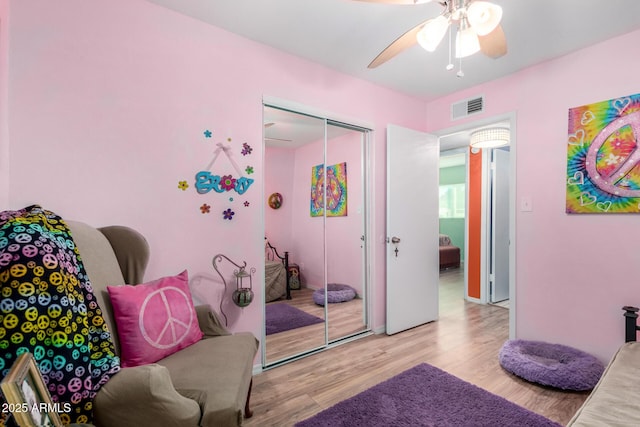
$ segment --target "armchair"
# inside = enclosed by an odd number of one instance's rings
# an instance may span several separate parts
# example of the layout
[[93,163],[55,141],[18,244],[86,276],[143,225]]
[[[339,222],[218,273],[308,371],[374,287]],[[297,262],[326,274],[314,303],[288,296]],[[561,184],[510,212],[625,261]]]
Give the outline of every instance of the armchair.
[[[230,334],[221,324],[216,314],[207,306],[196,306],[196,316],[204,338],[152,364],[122,368],[99,391],[94,401],[94,421],[99,426],[126,426],[155,425],[182,427],[189,426],[241,426],[244,418],[252,415],[249,405],[252,380],[252,368],[258,345],[255,337],[249,333]],[[148,244],[141,234],[127,227],[115,226],[97,229],[80,222],[66,220],[81,255],[96,297],[114,339],[117,354],[121,353],[119,335],[128,331],[118,331],[106,286],[142,283],[149,255]]]

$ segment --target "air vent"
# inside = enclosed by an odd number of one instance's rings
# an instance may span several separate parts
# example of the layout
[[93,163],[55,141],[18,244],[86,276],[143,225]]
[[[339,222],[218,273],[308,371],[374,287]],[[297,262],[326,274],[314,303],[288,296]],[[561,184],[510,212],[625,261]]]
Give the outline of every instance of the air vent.
[[484,100],[483,96],[478,96],[480,97],[471,98],[454,103],[451,107],[451,120],[455,120],[466,117],[470,115],[480,113],[484,111]]

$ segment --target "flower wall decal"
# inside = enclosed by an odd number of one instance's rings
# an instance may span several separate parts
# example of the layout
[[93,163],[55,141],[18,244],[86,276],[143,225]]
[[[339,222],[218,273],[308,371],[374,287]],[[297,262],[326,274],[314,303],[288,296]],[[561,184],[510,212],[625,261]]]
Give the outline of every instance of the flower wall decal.
[[[200,196],[210,192],[226,194],[228,204],[239,203],[245,207],[250,207],[250,202],[244,199],[235,201],[233,191],[239,195],[243,195],[252,185],[256,181],[248,176],[255,173],[255,167],[251,165],[240,166],[237,161],[238,151],[244,156],[252,154],[253,149],[247,142],[235,144],[231,136],[222,137],[218,136],[213,141],[214,133],[210,128],[201,128],[196,132],[200,132],[200,138],[204,138],[207,143],[214,142],[213,152],[211,159],[203,170],[196,172],[194,181],[178,180],[178,189],[185,192],[193,187]],[[208,214],[214,212],[212,204],[200,202],[201,204],[198,208],[202,214]],[[227,208],[222,211],[223,220],[232,220],[236,212],[231,208]],[[214,166],[218,159],[223,159],[222,164]]]
[[228,191],[234,190],[235,189],[236,179],[231,176],[233,175],[224,175],[221,179],[220,186],[223,190]]

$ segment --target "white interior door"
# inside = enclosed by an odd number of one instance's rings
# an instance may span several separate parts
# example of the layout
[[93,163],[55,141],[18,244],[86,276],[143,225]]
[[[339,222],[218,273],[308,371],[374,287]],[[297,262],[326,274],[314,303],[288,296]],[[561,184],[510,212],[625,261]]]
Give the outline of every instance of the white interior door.
[[490,301],[494,303],[509,299],[509,208],[510,152],[494,148],[493,153],[492,201],[491,228],[491,271],[490,275],[491,287]]
[[439,256],[438,245],[439,220],[438,209],[439,199],[438,194],[439,176],[438,172],[439,152],[439,142],[435,136],[396,126],[390,125],[387,130],[387,210],[386,293],[386,334],[392,334],[438,319]]

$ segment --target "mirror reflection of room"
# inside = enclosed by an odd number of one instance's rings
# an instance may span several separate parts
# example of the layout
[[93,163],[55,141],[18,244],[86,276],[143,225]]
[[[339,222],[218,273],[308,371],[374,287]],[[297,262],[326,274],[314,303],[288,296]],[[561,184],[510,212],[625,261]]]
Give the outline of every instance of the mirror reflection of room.
[[[362,163],[363,133],[357,130],[353,130],[334,125],[327,125],[327,160],[326,219],[325,226],[326,230],[327,272],[327,293],[328,341],[332,342],[359,332],[366,328],[365,303],[366,296],[363,263],[365,256],[363,245],[365,196]],[[334,171],[343,167],[344,187],[347,202],[343,211],[331,210],[332,200],[335,196],[337,188],[341,187]]]
[[330,342],[366,330],[367,326],[364,271],[364,199],[362,162],[364,133],[346,127],[325,125],[326,120],[265,106],[265,196],[268,202],[265,211],[265,365],[270,364],[324,347]]
[[[309,200],[311,167],[324,162],[324,120],[270,107],[264,107],[265,159],[265,196],[273,200],[272,194],[279,194],[281,199],[279,205],[268,204],[264,211],[265,219],[265,360],[267,364],[286,359],[325,346],[325,307],[315,305],[310,297],[313,290],[324,286],[324,225],[322,219],[311,221],[309,214]],[[282,258],[287,254],[287,272]],[[290,290],[288,300],[286,284],[288,278]],[[295,268],[295,280],[291,280]]]

